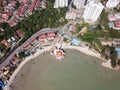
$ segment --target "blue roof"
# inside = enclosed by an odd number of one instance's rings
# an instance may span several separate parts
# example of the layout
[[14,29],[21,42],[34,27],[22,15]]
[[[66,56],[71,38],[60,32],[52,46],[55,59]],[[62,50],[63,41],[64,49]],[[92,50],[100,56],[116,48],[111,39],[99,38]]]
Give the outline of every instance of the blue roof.
[[112,23],[108,23],[110,29],[111,27],[112,29],[113,25]]
[[72,43],[75,45],[77,45],[81,42],[77,39],[73,38]]
[[114,49],[116,50],[114,51],[116,51],[118,56],[120,56],[120,48],[118,47]]
[[5,85],[1,80],[0,82],[0,87],[6,86]]

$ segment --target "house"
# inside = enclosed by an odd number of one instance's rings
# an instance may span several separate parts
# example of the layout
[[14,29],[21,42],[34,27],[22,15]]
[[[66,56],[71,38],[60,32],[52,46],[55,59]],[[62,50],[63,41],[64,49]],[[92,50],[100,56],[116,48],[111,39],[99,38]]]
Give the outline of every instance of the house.
[[12,57],[12,61],[13,60],[17,61],[19,58],[16,54]]
[[37,40],[35,36],[31,41],[30,43],[33,45],[37,43]]
[[34,8],[36,11],[38,9],[41,2],[41,0],[37,0],[36,4]]
[[108,23],[109,27],[115,29],[120,30],[120,13],[112,13],[108,15],[108,19],[112,22]]
[[55,37],[55,32],[48,32],[47,35],[48,40],[54,39]]
[[16,32],[20,38],[23,38],[24,36],[22,31],[21,30],[17,30]]
[[37,1],[38,0],[32,0],[31,3],[30,7],[28,11],[28,15],[29,13],[31,15],[33,12],[35,5]]
[[3,43],[8,49],[10,46],[10,44],[6,41],[8,40],[4,39],[0,42]]
[[108,39],[109,40],[102,40],[101,43],[103,46],[108,46],[106,45],[111,46],[112,46],[112,41]]
[[45,9],[46,7],[46,3],[42,1],[42,8]]
[[47,36],[55,36],[55,32],[49,32],[48,31]]
[[23,46],[23,50],[29,50],[31,47],[31,43],[27,43]]
[[68,25],[70,26],[68,27],[70,31],[71,31],[75,32],[77,28],[78,27],[74,24],[70,24],[72,25]]
[[7,22],[11,27],[16,25],[18,23],[13,19],[12,19]]
[[112,21],[116,20],[116,16],[113,14],[109,14],[108,17],[109,20]]
[[108,15],[108,19],[111,21],[119,20],[120,18],[120,13],[111,13]]
[[118,46],[120,45],[120,39],[115,39],[112,41],[113,45]]
[[46,41],[47,37],[45,33],[41,34],[39,36],[40,43],[41,41],[42,43]]
[[113,29],[115,29],[120,30],[120,20],[116,21],[114,21],[114,24]]

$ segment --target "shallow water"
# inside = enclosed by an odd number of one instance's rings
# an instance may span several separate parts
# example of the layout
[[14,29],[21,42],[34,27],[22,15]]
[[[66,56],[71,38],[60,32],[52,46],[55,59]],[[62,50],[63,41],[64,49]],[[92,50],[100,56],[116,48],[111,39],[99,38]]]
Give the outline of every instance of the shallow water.
[[49,53],[47,52],[41,55],[34,60],[32,60],[24,66],[17,76],[13,82],[11,90],[120,90],[120,71],[114,71],[103,67],[99,64],[101,63],[99,59],[85,55],[75,50],[67,50],[66,58],[61,61],[57,61],[55,58],[55,57],[49,55]]

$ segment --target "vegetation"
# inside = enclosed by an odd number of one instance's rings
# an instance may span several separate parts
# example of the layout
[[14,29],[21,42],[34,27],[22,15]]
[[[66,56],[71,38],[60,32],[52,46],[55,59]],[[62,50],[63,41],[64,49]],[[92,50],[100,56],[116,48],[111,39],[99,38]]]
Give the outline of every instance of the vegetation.
[[106,11],[104,9],[103,12],[101,14],[100,24],[103,28],[104,27],[105,30],[109,30],[109,26],[108,25],[109,21],[107,17],[108,17],[108,12],[104,12]]
[[75,9],[76,9],[76,7],[72,2],[71,7]]
[[117,60],[117,52],[115,51],[115,47],[112,46],[108,49],[110,49],[110,53],[111,65],[113,68],[116,67],[117,63],[116,58]]
[[15,26],[14,27],[10,27],[7,23],[0,24],[0,27],[4,29],[5,29],[5,34],[1,36],[0,41],[4,39],[4,38],[8,38],[11,37],[16,30],[21,29],[24,33],[25,36],[23,40],[22,39],[22,43],[26,40],[33,34],[39,30],[43,28],[51,27],[49,28],[59,27],[65,24],[66,22],[67,24],[67,20],[63,20],[65,21],[62,23],[59,22],[59,20],[61,17],[65,17],[65,13],[67,9],[68,8],[59,8],[58,10],[53,8],[53,1],[51,0],[51,3],[50,1],[46,2],[48,3],[48,5],[46,9],[42,9],[34,12],[34,14],[30,16],[26,19],[25,19],[20,22]]

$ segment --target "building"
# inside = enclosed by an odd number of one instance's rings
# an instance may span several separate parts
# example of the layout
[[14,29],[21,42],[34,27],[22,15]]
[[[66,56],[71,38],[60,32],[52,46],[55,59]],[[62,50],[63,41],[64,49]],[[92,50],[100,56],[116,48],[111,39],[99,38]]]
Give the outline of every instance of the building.
[[112,42],[114,46],[120,46],[120,39],[114,39]]
[[108,19],[111,21],[119,20],[120,18],[120,13],[118,12],[116,13],[111,13],[108,15]]
[[16,32],[19,37],[22,38],[24,37],[23,32],[21,30],[17,30]]
[[113,26],[113,30],[114,29],[120,30],[120,20],[116,21],[115,21]]
[[103,7],[102,3],[95,1],[90,1],[86,6],[83,16],[83,17],[85,21],[85,22],[89,23],[93,23],[98,20],[99,17],[101,13],[104,8],[104,5]]
[[73,0],[73,4],[75,5],[77,9],[83,8],[86,4],[87,0]]
[[6,41],[8,40],[4,39],[0,42],[3,43],[8,49],[10,46],[10,44]]
[[106,7],[109,8],[113,8],[117,6],[119,4],[120,0],[108,0],[106,4]]
[[109,27],[117,30],[120,30],[120,13],[112,13],[108,15],[108,19],[110,20]]
[[71,12],[67,12],[65,18],[68,19],[76,19],[77,13],[73,11],[69,11]]
[[101,43],[103,46],[108,46],[106,45],[111,46],[112,46],[112,41],[108,39],[109,40],[102,40]]
[[68,5],[68,0],[56,0],[54,4],[54,8],[65,7],[69,6]]

